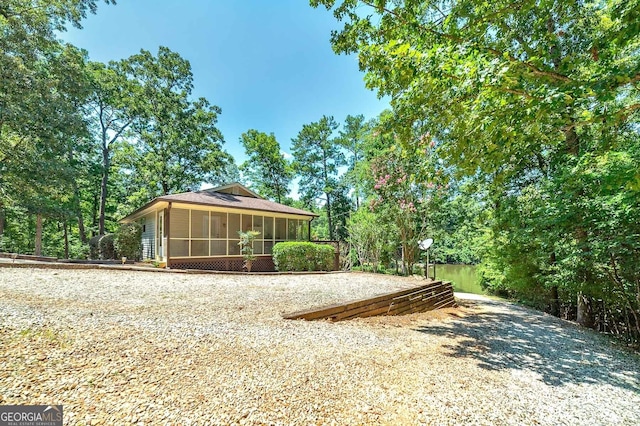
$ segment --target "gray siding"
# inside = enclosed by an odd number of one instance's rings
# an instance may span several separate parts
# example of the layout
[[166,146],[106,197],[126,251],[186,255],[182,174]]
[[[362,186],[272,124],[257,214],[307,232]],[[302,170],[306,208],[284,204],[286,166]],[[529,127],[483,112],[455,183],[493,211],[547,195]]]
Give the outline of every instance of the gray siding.
[[151,214],[146,216],[142,219],[140,224],[143,226],[142,239],[142,260],[151,259],[155,259],[155,213]]

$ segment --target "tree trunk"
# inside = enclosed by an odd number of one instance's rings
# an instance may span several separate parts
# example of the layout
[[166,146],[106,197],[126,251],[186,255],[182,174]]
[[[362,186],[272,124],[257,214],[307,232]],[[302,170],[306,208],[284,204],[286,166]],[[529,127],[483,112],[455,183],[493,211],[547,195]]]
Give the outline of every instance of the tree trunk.
[[329,239],[332,240],[334,239],[333,236],[332,215],[331,214],[331,205],[330,194],[326,192],[327,201],[326,205],[327,211],[327,216],[329,232]]
[[0,237],[4,234],[5,222],[5,210],[3,205],[0,201]]
[[402,275],[405,276],[407,275],[407,268],[405,256],[405,248],[404,243],[401,247],[401,251],[402,267]]
[[[74,178],[72,181],[72,186],[74,198],[73,203],[78,223],[79,235],[82,243],[86,243],[87,241],[86,233],[80,204],[80,196],[77,182]],[[73,161],[73,153],[71,149],[68,152],[68,157],[70,165]],[[65,229],[65,236],[66,234],[66,227]]]
[[551,315],[558,317],[560,316],[560,307],[559,302],[558,287],[556,286],[552,286],[551,289],[551,296],[550,311]]
[[95,237],[98,223],[99,201],[99,196],[98,192],[100,192],[94,189],[93,193],[92,208],[91,215],[92,233],[92,237]]
[[35,244],[35,248],[34,252],[35,256],[41,256],[42,254],[42,241],[43,221],[42,214],[38,213],[36,217],[36,229]]
[[[550,302],[550,312],[553,316],[560,317],[560,309],[559,300],[558,287],[554,285],[551,287]],[[550,258],[550,263],[553,267],[556,263],[556,256],[555,252],[552,252]]]
[[[88,240],[87,237],[82,213],[78,196],[76,196],[75,206],[78,225],[79,235],[80,239],[82,243],[87,243]],[[74,182],[75,190],[77,190],[77,186]]]
[[[577,322],[581,325],[587,327],[593,327],[594,322],[591,298],[581,290],[578,294],[577,307]],[[567,153],[577,158],[580,153],[580,141],[572,121],[572,125],[564,131],[565,141]],[[578,244],[582,245],[582,253],[585,257],[589,256],[590,249],[587,244],[588,233],[583,224],[583,219],[578,212],[577,225],[574,234]],[[585,265],[580,267],[584,270],[579,271],[579,276],[582,281],[580,284],[583,288],[591,282],[591,272],[588,263],[585,262]],[[575,196],[581,198],[585,195],[583,189],[579,189]]]
[[63,230],[64,236],[64,253],[65,259],[69,259],[69,248],[68,229],[67,222],[66,219],[63,223],[64,231]]
[[102,179],[101,182],[100,209],[99,216],[99,235],[105,235],[105,211],[107,199],[107,195],[108,187],[107,189],[110,163],[109,152],[105,142],[102,149],[103,161]]
[[592,307],[591,303],[591,299],[580,292],[577,299],[577,316],[576,320],[581,326],[592,328],[594,324],[593,317]]

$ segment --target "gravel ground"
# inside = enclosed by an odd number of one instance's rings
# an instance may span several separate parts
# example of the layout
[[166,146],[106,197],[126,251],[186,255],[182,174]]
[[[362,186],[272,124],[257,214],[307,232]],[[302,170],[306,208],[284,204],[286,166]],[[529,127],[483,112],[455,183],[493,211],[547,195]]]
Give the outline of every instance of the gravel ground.
[[325,304],[361,298],[415,284],[414,279],[356,274],[277,276],[163,274],[148,272],[1,268],[0,277],[0,404],[64,404],[65,425],[317,424],[560,425],[636,425],[640,423],[640,357],[614,348],[604,337],[555,318],[502,301],[458,293],[459,308],[399,317],[380,317],[333,323],[283,320],[280,314]]

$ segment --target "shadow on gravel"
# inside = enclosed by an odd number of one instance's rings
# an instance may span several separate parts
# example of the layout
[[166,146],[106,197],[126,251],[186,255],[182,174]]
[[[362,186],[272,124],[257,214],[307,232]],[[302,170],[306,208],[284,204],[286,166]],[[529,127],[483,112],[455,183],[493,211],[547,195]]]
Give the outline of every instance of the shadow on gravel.
[[599,383],[627,389],[636,392],[640,392],[640,359],[611,347],[603,338],[589,331],[582,330],[553,317],[503,302],[490,300],[474,301],[464,300],[462,304],[472,309],[476,307],[484,308],[482,312],[473,313],[465,317],[446,322],[432,322],[415,330],[428,335],[442,336],[458,340],[454,344],[444,345],[450,356],[472,358],[478,361],[481,368],[493,370],[509,369],[530,371],[539,374],[544,383],[555,386],[571,383]]

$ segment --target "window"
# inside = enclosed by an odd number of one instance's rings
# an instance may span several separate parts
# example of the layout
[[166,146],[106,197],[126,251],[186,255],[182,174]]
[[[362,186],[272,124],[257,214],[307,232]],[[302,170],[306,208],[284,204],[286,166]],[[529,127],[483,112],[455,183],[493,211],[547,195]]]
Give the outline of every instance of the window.
[[228,230],[228,238],[230,238],[239,239],[239,235],[238,232],[239,232],[241,228],[240,223],[240,214],[235,214],[229,213],[228,216],[229,229]]
[[273,245],[274,245],[273,241],[266,241],[265,239],[264,244],[264,254],[272,254]]
[[252,230],[253,225],[252,224],[252,215],[242,214],[242,231],[245,232]]
[[254,240],[253,245],[254,254],[259,255],[259,254],[263,254],[263,241],[261,240]]
[[222,255],[226,255],[227,253],[227,243],[226,239],[224,240],[212,240],[210,243],[210,254],[211,256]]
[[189,210],[183,209],[170,209],[170,238],[189,238]]
[[170,244],[170,256],[181,257],[185,256],[189,256],[189,239],[176,239],[172,238]]
[[275,239],[278,240],[285,240],[286,238],[286,231],[287,227],[285,218],[276,218],[275,221]]
[[191,238],[209,238],[209,213],[205,211],[191,210]]
[[297,240],[297,228],[298,220],[293,219],[289,219],[288,222],[288,240],[293,241]]
[[227,213],[211,212],[211,238],[222,238],[227,239]]
[[274,233],[274,218],[270,217],[265,217],[264,220],[264,239],[273,239]]
[[201,257],[209,255],[209,246],[208,241],[204,240],[191,240],[191,254],[189,254],[193,257]]
[[253,216],[253,230],[254,230],[260,233],[256,238],[257,239],[263,239],[265,238],[263,226],[263,216]]
[[240,248],[239,244],[240,240],[230,240],[232,239],[228,240],[228,254],[231,255],[240,255]]

